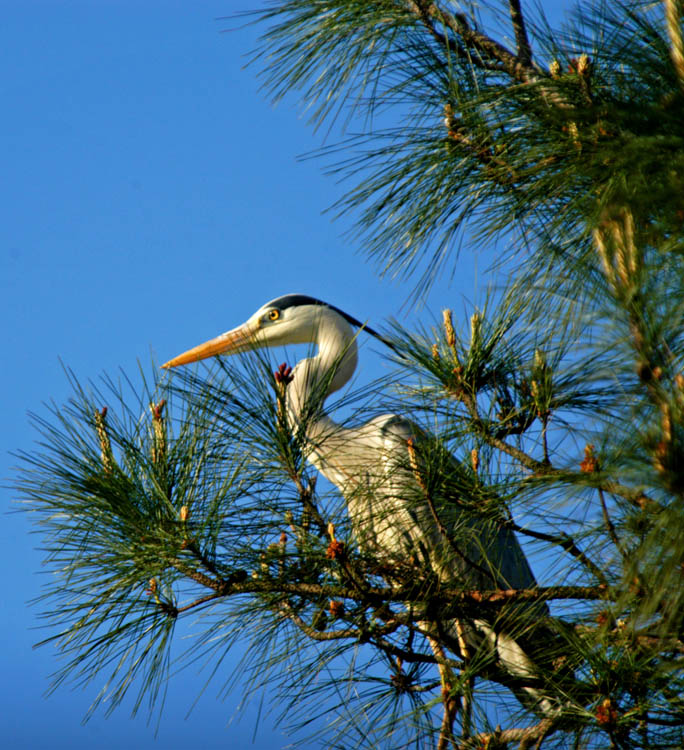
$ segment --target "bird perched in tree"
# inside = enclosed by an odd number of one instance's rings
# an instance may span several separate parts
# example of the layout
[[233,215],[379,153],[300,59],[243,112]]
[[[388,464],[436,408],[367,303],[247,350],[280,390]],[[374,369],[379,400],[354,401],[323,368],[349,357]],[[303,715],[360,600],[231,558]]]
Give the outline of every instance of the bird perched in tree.
[[[318,353],[295,364],[286,392],[288,416],[292,423],[303,425],[310,462],[343,494],[360,549],[381,559],[406,565],[410,560],[433,572],[441,584],[471,589],[526,589],[536,586],[535,578],[514,533],[502,523],[493,522],[443,487],[463,470],[451,456],[426,461],[421,447],[431,439],[409,421],[397,415],[381,415],[356,428],[336,424],[322,409],[323,401],[350,381],[358,362],[357,332],[359,328],[392,346],[379,333],[338,308],[309,296],[291,293],[264,304],[246,322],[169,360],[163,367],[172,368],[217,355],[234,354],[258,348],[303,343],[315,344]],[[540,688],[540,669],[521,645],[522,634],[510,635],[485,614],[471,619],[445,622],[443,626],[462,655],[487,652],[491,667],[488,676],[497,673],[523,703],[541,714],[548,714],[554,705]],[[525,605],[530,621],[546,614],[545,604]]]

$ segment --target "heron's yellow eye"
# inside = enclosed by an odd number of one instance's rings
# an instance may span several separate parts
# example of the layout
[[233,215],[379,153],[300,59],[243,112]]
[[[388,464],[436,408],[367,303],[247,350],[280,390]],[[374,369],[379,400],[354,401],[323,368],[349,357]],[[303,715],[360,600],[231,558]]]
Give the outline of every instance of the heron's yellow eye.
[[280,316],[280,312],[276,309],[271,309],[268,314],[269,320],[273,321],[278,320]]

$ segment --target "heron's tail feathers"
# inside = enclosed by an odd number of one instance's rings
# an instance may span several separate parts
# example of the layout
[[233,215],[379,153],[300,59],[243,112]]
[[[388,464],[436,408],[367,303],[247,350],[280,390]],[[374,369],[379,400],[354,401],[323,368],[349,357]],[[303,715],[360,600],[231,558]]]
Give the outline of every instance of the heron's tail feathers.
[[576,679],[573,667],[563,655],[563,639],[559,634],[540,624],[529,632],[513,636],[484,619],[451,621],[449,628],[449,637],[457,644],[460,655],[475,666],[475,671],[483,677],[503,685],[511,691],[523,706],[541,718],[556,718],[574,705],[585,705],[590,699],[585,685]]

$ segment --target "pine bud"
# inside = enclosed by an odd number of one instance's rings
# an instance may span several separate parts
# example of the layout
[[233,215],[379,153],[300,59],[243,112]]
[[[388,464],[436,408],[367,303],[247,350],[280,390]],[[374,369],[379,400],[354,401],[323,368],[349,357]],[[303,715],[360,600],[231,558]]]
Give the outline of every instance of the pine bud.
[[471,317],[470,321],[471,331],[471,348],[476,349],[479,344],[481,328],[481,323],[482,319],[479,312],[475,312]]
[[661,407],[661,412],[662,416],[661,421],[663,440],[668,443],[672,443],[672,419],[671,410],[669,404],[663,404]]
[[443,122],[448,131],[452,128],[453,122],[453,106],[449,103],[445,103],[443,110],[444,118]]
[[455,333],[453,326],[452,317],[452,311],[449,309],[443,309],[443,320],[444,324],[446,341],[449,347],[454,348],[456,340]]
[[101,459],[105,472],[110,472],[113,467],[113,457],[110,440],[107,432],[105,420],[107,412],[106,406],[100,411],[96,411],[94,415],[96,428],[101,450]]
[[187,521],[189,514],[189,508],[187,505],[183,505],[180,510],[179,514],[180,520],[183,524]]
[[653,458],[653,464],[656,470],[661,474],[666,472],[668,463],[669,448],[668,444],[665,440],[661,440],[655,446]]
[[473,471],[476,473],[478,472],[480,462],[478,450],[474,447],[471,451],[471,463]]
[[558,60],[554,59],[549,65],[549,72],[553,79],[559,79],[561,71],[561,66]]
[[292,374],[292,368],[285,363],[281,363],[278,368],[274,373],[274,377],[276,385],[276,395],[277,423],[279,428],[285,429],[287,426],[285,411],[285,396],[287,387],[294,377]]
[[578,75],[582,76],[586,76],[590,71],[591,62],[589,56],[583,53],[578,59],[576,67]]
[[326,553],[326,558],[331,560],[340,559],[344,558],[345,552],[345,547],[344,543],[336,539],[332,539],[327,548]]
[[616,278],[612,260],[606,240],[606,235],[603,229],[593,229],[593,236],[594,240],[605,276],[613,288],[616,289]]
[[540,391],[538,382],[535,380],[530,380],[530,387],[532,398],[536,401],[539,397]]
[[153,416],[155,420],[161,420],[164,407],[166,403],[166,399],[162,399],[161,401],[156,404],[152,403],[150,405],[151,411],[152,409]]
[[146,592],[149,596],[152,596],[157,604],[159,604],[160,600],[158,592],[158,584],[157,579],[153,577],[149,580],[148,584],[148,588]]
[[416,480],[421,488],[426,492],[426,487],[422,473],[420,469],[417,457],[414,438],[409,438],[407,441],[407,448],[410,467]]
[[159,464],[165,460],[166,454],[167,440],[165,422],[163,416],[163,412],[166,401],[163,399],[156,404],[152,401],[149,406],[153,416],[152,426],[153,424],[153,430],[151,452],[152,463]]
[[597,457],[595,456],[593,444],[586,444],[584,452],[584,458],[580,465],[581,472],[586,473],[593,473],[599,470],[599,463]]
[[596,718],[599,725],[604,726],[615,724],[618,718],[618,713],[613,702],[612,702],[611,698],[605,698],[597,708],[596,711]]
[[285,363],[281,363],[278,368],[274,373],[276,383],[286,386],[293,380],[292,369]]

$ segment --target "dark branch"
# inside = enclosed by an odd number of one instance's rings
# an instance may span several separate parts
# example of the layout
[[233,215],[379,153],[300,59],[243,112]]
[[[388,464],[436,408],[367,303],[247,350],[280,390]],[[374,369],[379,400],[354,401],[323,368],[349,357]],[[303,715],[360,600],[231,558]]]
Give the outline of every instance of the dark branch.
[[614,525],[610,517],[603,490],[599,487],[598,492],[601,505],[604,522],[607,531],[613,543],[621,555],[625,558],[625,553],[619,539]]
[[521,7],[520,0],[509,0],[510,13],[515,35],[517,47],[517,56],[522,63],[529,66],[532,60],[532,54],[530,45],[525,26],[524,18]]
[[606,585],[607,581],[601,569],[583,553],[572,538],[568,534],[563,534],[558,536],[536,531],[520,526],[511,520],[507,520],[504,525],[519,533],[539,540],[548,542],[559,546],[584,565],[596,578],[601,584]]
[[[461,391],[453,394],[465,404],[470,413],[470,423],[480,437],[490,446],[513,458],[523,467],[531,471],[533,479],[540,478],[564,478],[568,480],[580,477],[585,482],[588,475],[577,472],[572,472],[554,467],[551,463],[538,460],[519,448],[498,437],[491,432],[489,423],[480,416],[474,399]],[[651,512],[658,512],[662,510],[662,506],[639,489],[626,486],[613,480],[597,476],[597,481],[593,486],[597,488],[626,500],[636,507]]]
[[[322,598],[346,599],[377,607],[387,603],[403,603],[410,601],[423,605],[438,604],[443,608],[452,605],[499,605],[504,602],[541,601],[559,599],[595,600],[600,599],[610,599],[612,595],[607,585],[589,586],[557,586],[520,589],[469,590],[441,588],[439,596],[424,597],[416,594],[415,587],[368,587],[362,593],[356,588],[332,585],[300,582],[288,582],[273,578],[252,578],[245,580],[234,580],[242,577],[233,574],[232,578],[215,580],[195,570],[175,557],[169,561],[174,568],[192,580],[216,592],[215,598],[257,593],[269,593],[298,596],[316,601]],[[407,613],[402,616],[394,615],[388,622],[405,624],[424,619],[424,615],[411,615]]]
[[537,724],[531,727],[502,730],[498,729],[491,733],[481,733],[471,738],[474,747],[504,747],[506,743],[513,742],[520,742],[519,749],[524,750],[529,747],[535,741],[539,742],[553,730],[554,724],[558,721],[551,718],[545,718]]
[[[513,79],[525,83],[539,80],[539,73],[531,62],[531,56],[527,59],[523,56],[516,56],[503,45],[479,31],[471,27],[465,15],[459,13],[455,14],[450,13],[433,2],[429,2],[425,0],[409,0],[409,7],[422,21],[430,30],[433,35],[438,34],[433,24],[439,24],[448,28],[466,49],[474,50],[482,56],[482,62],[472,58],[474,63],[480,67],[488,66],[492,63],[499,63],[503,68]],[[457,46],[447,38],[443,37],[443,45],[449,49]]]

